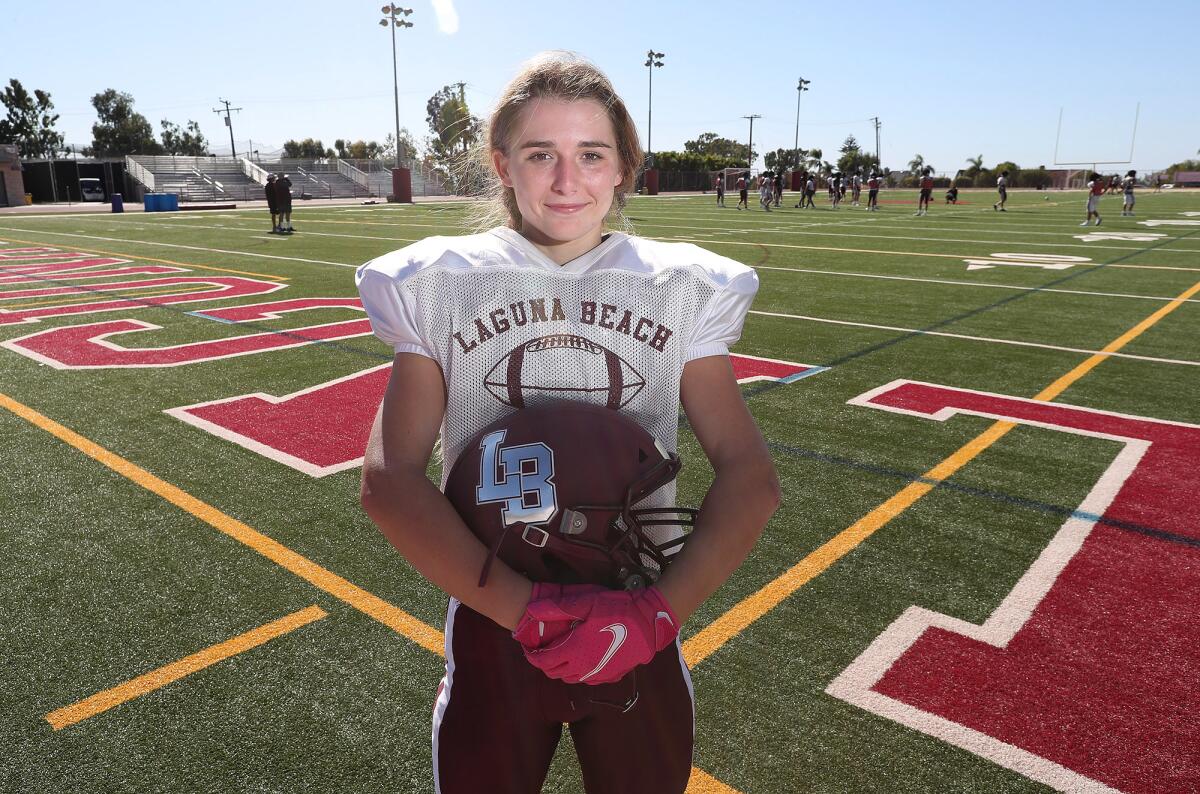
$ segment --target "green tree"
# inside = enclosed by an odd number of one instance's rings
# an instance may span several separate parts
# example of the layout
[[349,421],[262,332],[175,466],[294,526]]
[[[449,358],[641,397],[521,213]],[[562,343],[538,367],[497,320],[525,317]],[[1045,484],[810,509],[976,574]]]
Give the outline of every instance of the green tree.
[[798,150],[790,149],[779,149],[764,154],[764,164],[768,170],[783,172],[799,169],[802,165],[807,152],[802,149]]
[[983,155],[980,154],[972,158],[967,158],[966,162],[970,165],[968,168],[960,172],[961,173],[966,176],[974,178],[983,169]]
[[166,154],[192,156],[208,156],[208,142],[200,130],[198,122],[190,119],[183,130],[177,125],[163,118],[161,122],[162,131],[161,136],[163,149]]
[[92,126],[93,140],[92,146],[84,150],[84,154],[99,157],[144,154],[156,155],[162,153],[163,148],[154,138],[152,125],[145,117],[133,110],[133,98],[130,94],[116,91],[111,88],[93,96],[91,101],[97,113],[98,121]]
[[923,170],[929,166],[922,155],[918,153],[908,163],[909,173],[915,176],[920,175]]
[[[407,128],[400,128],[400,160],[406,162],[411,162],[418,159],[418,150],[412,135]],[[394,160],[396,156],[395,141],[395,135],[389,132],[385,138],[380,157],[385,159]]]
[[460,193],[473,191],[477,186],[472,183],[468,165],[470,147],[478,141],[482,128],[482,122],[471,114],[465,99],[464,84],[460,83],[445,86],[427,100],[427,122],[431,135],[428,148],[437,168],[441,171],[451,188]]
[[52,113],[53,105],[49,93],[36,89],[32,97],[16,78],[10,80],[0,99],[7,110],[7,117],[0,120],[0,142],[17,144],[23,156],[31,158],[51,157],[63,149],[64,136],[53,128],[59,117]]
[[810,172],[820,172],[823,164],[823,151],[818,148],[808,150],[804,165]]
[[699,135],[696,139],[685,142],[684,147],[685,153],[701,155],[707,155],[732,160],[751,161],[747,145],[730,139],[721,137],[712,132],[706,132]]
[[1200,160],[1186,159],[1168,166],[1165,170],[1167,181],[1173,181],[1176,173],[1180,171],[1195,171],[1200,170]]
[[289,140],[283,144],[284,156],[288,158],[299,159],[320,159],[327,156],[333,156],[333,150],[326,150],[322,142],[318,139],[314,140],[310,137],[301,141]]
[[880,163],[875,155],[863,153],[857,141],[853,135],[848,135],[840,148],[841,156],[836,163],[839,171],[850,174],[860,171],[867,173],[877,169]]
[[655,165],[662,172],[711,172],[721,170],[726,168],[747,167],[747,162],[743,159],[725,158],[712,155],[703,155],[692,152],[665,151],[655,153]]

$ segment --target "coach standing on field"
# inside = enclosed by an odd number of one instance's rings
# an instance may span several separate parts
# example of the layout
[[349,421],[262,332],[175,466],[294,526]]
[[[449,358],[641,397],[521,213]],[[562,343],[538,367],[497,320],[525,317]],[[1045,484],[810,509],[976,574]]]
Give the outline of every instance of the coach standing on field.
[[279,233],[291,234],[294,230],[290,221],[292,207],[291,182],[286,174],[280,174],[275,183],[275,195],[280,216],[279,225]]
[[268,174],[264,190],[268,207],[271,217],[271,234],[280,233],[278,218],[278,203],[275,192],[276,174]]

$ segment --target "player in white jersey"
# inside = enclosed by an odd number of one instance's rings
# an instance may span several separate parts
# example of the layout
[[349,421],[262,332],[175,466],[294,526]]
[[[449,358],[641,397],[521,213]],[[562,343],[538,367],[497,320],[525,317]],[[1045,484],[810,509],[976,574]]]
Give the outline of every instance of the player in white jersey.
[[997,179],[997,188],[999,196],[999,200],[993,206],[994,211],[1006,212],[1005,205],[1007,198],[1007,187],[1009,172],[1005,169]]
[[1134,207],[1135,201],[1134,190],[1136,182],[1136,170],[1129,170],[1122,181],[1122,189],[1124,197],[1122,215],[1130,217],[1134,216]]
[[[741,565],[779,501],[778,479],[765,444],[743,400],[728,357],[759,284],[752,268],[689,244],[651,241],[604,228],[633,186],[643,157],[634,122],[604,74],[575,55],[551,52],[531,61],[502,94],[488,124],[485,143],[501,225],[466,237],[432,237],[368,262],[357,271],[358,288],[375,333],[395,349],[391,378],[364,457],[362,503],[368,514],[413,567],[450,595],[445,634],[446,669],[434,711],[433,750],[435,792],[539,792],[565,722],[569,725],[588,794],[679,794],[688,786],[694,733],[691,682],[678,644],[677,627]],[[488,425],[563,399],[594,404],[636,421],[665,453],[676,450],[679,402],[716,475],[686,543],[646,586],[614,591],[582,583],[532,581],[498,555],[485,578],[479,572],[490,553],[449,498],[425,478],[426,468],[440,434],[444,487],[457,460],[503,438],[473,441]],[[534,509],[555,480],[544,471],[504,457],[502,468],[480,464],[481,478],[513,485],[505,510]],[[505,542],[536,547],[568,526],[533,524]],[[541,490],[526,494],[526,477],[537,479]],[[497,502],[480,484],[478,500]],[[658,498],[672,505],[674,485]]]
[[1079,226],[1085,226],[1089,225],[1092,217],[1095,217],[1097,226],[1102,223],[1102,219],[1098,209],[1099,205],[1099,199],[1104,193],[1107,187],[1107,183],[1100,174],[1094,172],[1089,175],[1089,180],[1087,184],[1088,193],[1087,204],[1087,214],[1084,221]]
[[771,211],[771,206],[774,196],[774,185],[772,175],[764,175],[760,177],[759,191],[760,193],[760,204],[765,211]]
[[859,206],[859,201],[861,193],[862,181],[861,171],[856,170],[851,179],[852,202],[852,206]]

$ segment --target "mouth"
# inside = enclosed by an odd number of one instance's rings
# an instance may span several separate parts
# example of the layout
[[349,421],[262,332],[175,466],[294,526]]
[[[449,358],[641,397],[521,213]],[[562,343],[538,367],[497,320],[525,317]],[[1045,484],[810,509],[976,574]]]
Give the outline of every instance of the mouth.
[[572,203],[570,204],[548,204],[544,205],[550,212],[561,215],[574,215],[588,206],[586,203]]

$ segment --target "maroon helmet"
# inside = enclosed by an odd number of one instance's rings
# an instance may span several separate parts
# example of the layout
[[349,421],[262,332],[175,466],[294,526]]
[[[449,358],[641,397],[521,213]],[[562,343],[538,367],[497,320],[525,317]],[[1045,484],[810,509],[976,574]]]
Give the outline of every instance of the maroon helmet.
[[688,508],[637,508],[639,503],[675,479],[682,465],[678,456],[667,451],[636,422],[608,408],[577,402],[556,402],[514,412],[482,430],[461,452],[447,480],[445,494],[466,524],[491,551],[480,575],[482,587],[495,556],[534,581],[599,584],[616,588],[649,587],[668,562],[668,557],[684,542],[684,536],[659,544],[647,536],[647,528],[693,527],[696,511]]

